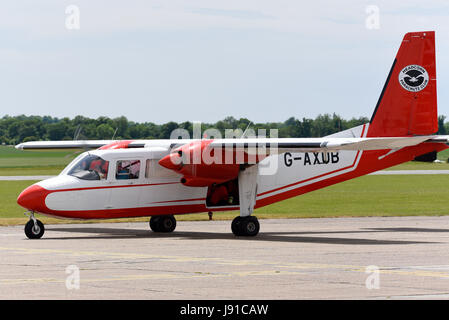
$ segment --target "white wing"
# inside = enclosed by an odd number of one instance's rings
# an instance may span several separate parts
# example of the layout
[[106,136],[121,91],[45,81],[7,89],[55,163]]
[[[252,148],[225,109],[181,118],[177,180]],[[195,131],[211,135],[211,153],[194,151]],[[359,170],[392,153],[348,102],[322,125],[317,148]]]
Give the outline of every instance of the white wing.
[[[71,141],[35,141],[22,143],[15,146],[16,149],[20,149],[24,150],[33,149],[96,149],[101,147],[118,141],[119,140],[75,140]],[[130,142],[130,146],[135,147],[143,147],[144,143],[137,141]]]
[[224,139],[214,140],[210,145],[211,148],[222,148],[230,150],[245,150],[266,148],[270,154],[288,152],[320,152],[346,150],[372,150],[395,149],[416,145],[426,141],[433,142],[447,142],[447,139],[431,140],[442,136],[417,136],[415,137],[390,137],[368,138],[334,138],[330,137],[318,138],[281,138],[245,139]]

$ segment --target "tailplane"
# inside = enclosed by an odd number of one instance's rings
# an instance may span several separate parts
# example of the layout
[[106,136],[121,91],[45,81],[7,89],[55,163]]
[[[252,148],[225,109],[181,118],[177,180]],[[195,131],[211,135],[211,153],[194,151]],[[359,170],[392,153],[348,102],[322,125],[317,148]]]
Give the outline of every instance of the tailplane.
[[435,31],[407,33],[404,37],[388,76],[371,119],[367,137],[394,137],[435,134],[438,130],[437,111],[436,80],[435,53]]

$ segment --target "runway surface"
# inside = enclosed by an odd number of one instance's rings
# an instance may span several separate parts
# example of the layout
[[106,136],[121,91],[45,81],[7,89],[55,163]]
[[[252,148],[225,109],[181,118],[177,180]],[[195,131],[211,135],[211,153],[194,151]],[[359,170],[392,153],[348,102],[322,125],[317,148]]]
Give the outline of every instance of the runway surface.
[[[37,240],[26,240],[22,226],[0,227],[0,299],[430,299],[449,299],[449,216],[439,217],[355,218],[261,220],[261,233],[255,238],[234,237],[230,231],[230,221],[179,222],[176,231],[171,234],[157,234],[150,232],[147,223],[117,223],[58,225],[48,225],[44,238]],[[79,289],[76,281],[79,270]]]

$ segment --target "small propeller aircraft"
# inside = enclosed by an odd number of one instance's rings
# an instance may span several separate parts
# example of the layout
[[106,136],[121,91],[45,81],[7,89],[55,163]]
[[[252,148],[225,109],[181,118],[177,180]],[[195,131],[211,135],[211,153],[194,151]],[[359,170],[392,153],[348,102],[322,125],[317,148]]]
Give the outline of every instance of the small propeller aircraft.
[[447,149],[449,136],[434,136],[438,129],[437,112],[435,51],[435,32],[408,32],[404,37],[369,123],[322,138],[264,138],[92,141],[41,141],[18,144],[17,149],[85,148],[96,149],[82,153],[75,159],[56,177],[38,182],[27,188],[18,196],[17,203],[29,211],[30,220],[25,227],[26,237],[33,239],[41,238],[44,233],[44,225],[34,217],[36,213],[63,218],[86,219],[101,219],[150,216],[150,228],[155,232],[172,232],[176,226],[174,215],[192,213],[232,210],[239,210],[241,214],[232,221],[231,228],[236,236],[256,236],[259,231],[259,221],[252,214],[254,209],[322,188],[411,160],[418,156]]

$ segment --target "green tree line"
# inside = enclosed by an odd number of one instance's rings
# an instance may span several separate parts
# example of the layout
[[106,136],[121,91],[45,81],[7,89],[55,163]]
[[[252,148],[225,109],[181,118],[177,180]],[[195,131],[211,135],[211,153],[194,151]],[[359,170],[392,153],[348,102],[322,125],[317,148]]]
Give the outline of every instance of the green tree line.
[[[27,141],[44,140],[100,139],[168,139],[173,130],[179,128],[188,130],[192,137],[193,123],[189,122],[157,124],[150,122],[137,123],[129,120],[124,116],[116,118],[101,117],[93,119],[79,115],[72,119],[66,117],[61,119],[49,116],[11,116],[5,115],[0,120],[0,143],[12,145]],[[369,122],[369,118],[363,117],[346,120],[335,114],[324,114],[312,119],[303,118],[302,120],[292,117],[283,122],[253,123],[248,119],[244,118],[237,119],[233,117],[229,117],[215,123],[202,123],[200,128],[204,131],[209,128],[219,129],[224,138],[225,129],[239,129],[243,131],[249,126],[257,133],[259,129],[266,129],[268,134],[270,129],[278,129],[279,138],[296,137],[321,137]],[[439,116],[439,134],[446,134],[449,130],[449,123],[445,123],[445,116]]]

